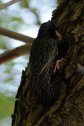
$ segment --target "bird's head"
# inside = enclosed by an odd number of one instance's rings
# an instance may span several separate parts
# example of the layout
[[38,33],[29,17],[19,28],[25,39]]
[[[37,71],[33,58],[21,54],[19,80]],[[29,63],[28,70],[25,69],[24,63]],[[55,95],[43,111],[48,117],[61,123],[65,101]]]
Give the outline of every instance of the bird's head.
[[53,22],[49,21],[44,23],[43,23],[40,28],[38,33],[38,37],[47,37],[56,38],[57,36],[56,35],[57,28],[54,23],[53,25]]

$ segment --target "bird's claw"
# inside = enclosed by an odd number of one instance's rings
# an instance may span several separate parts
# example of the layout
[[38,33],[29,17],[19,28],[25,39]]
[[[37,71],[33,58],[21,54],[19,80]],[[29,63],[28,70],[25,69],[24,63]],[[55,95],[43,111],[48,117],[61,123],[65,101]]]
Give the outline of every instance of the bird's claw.
[[56,35],[58,38],[58,40],[62,40],[62,34],[61,36],[60,32],[56,31]]
[[60,58],[62,59],[57,60],[54,67],[54,73],[55,73],[60,70],[60,66],[64,59],[65,58]]

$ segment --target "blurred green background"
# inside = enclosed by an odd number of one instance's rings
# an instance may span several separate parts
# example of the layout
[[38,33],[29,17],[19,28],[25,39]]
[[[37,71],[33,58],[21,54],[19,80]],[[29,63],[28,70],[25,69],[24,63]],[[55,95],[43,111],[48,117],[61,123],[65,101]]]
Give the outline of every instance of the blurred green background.
[[[52,12],[55,8],[56,10],[56,8],[60,1],[54,0],[22,0],[22,2],[18,2],[12,5],[5,9],[1,10],[0,11],[0,27],[1,27],[14,31],[27,35],[32,37],[36,37],[40,24],[49,20],[50,18],[51,20]],[[13,113],[14,105],[14,100],[20,81],[21,75],[23,68],[24,70],[28,62],[29,54],[26,56],[20,57],[14,60],[1,65],[0,66],[0,126],[10,126],[11,124],[11,114]],[[23,44],[22,42],[11,39],[0,35],[0,54],[7,50],[17,47]],[[10,1],[8,0],[0,0],[0,5],[4,3]]]

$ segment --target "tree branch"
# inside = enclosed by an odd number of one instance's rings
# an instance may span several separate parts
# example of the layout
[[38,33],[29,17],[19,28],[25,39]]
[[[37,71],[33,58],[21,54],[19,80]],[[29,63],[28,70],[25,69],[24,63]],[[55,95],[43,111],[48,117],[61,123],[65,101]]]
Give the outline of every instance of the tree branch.
[[1,54],[0,55],[0,64],[1,64],[14,59],[21,56],[26,54],[30,52],[31,46],[31,44],[25,44],[27,45],[23,45],[14,49],[10,50],[7,51]]
[[28,44],[29,43],[33,43],[31,42],[35,39],[34,38],[26,36],[27,35],[22,35],[22,34],[14,32],[10,30],[8,30],[4,28],[1,28],[0,26],[0,34],[5,36],[8,37],[18,40],[22,41]]
[[11,5],[12,5],[17,2],[21,1],[23,0],[12,0],[8,2],[0,5],[0,10],[4,9],[10,6]]

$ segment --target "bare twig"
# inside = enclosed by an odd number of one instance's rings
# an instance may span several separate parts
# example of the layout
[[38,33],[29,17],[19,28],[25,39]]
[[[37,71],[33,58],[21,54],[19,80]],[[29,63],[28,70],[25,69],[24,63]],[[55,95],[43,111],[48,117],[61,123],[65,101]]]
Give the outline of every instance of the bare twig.
[[14,39],[22,41],[26,43],[27,43],[27,44],[16,48],[11,50],[9,50],[1,54],[0,55],[0,64],[4,63],[11,60],[23,55],[24,55],[30,52],[30,47],[31,49],[32,41],[35,39],[30,37],[29,37],[25,35],[22,35],[22,34],[11,31],[4,28],[0,28],[0,34]]
[[29,43],[33,43],[31,42],[35,39],[34,38],[26,36],[27,35],[23,35],[19,33],[14,32],[10,30],[8,30],[4,28],[1,28],[0,26],[0,34],[14,39],[22,41],[28,44]]
[[31,48],[31,44],[25,44],[27,45],[23,45],[14,49],[10,50],[7,51],[1,54],[0,55],[0,64],[4,63],[11,60],[21,56],[29,53]]
[[23,0],[12,0],[8,2],[0,5],[0,10],[4,9],[12,5],[17,2],[21,1]]

